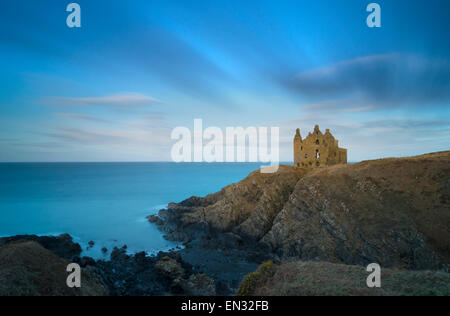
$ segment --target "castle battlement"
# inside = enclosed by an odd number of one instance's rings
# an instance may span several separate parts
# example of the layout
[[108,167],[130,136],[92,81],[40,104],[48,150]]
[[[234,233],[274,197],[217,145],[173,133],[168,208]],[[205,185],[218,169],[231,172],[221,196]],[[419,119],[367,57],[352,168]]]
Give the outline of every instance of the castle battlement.
[[338,146],[338,142],[331,133],[329,129],[326,129],[325,135],[321,132],[318,125],[316,125],[313,133],[309,133],[307,137],[303,140],[299,129],[297,129],[294,139],[294,167],[309,167],[313,168],[323,166],[329,166],[339,164],[347,164],[347,149],[341,148]]

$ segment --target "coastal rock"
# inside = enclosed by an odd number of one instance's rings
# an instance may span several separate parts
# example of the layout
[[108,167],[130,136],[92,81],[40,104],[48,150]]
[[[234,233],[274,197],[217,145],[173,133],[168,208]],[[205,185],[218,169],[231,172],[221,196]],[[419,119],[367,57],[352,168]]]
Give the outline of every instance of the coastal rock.
[[184,279],[180,277],[174,279],[172,283],[171,288],[172,293],[181,295],[194,296],[213,296],[217,295],[215,282],[210,278],[204,274],[192,274],[188,279]]
[[150,296],[173,295],[185,295],[184,286],[192,273],[192,266],[182,260],[178,253],[170,252],[161,252],[156,256],[147,256],[145,252],[136,253],[135,255],[126,255],[123,249],[115,248],[109,261],[98,260],[96,266],[112,296]]
[[94,266],[96,265],[96,261],[93,258],[84,256],[85,257],[79,258],[81,259],[77,262],[81,265],[80,266],[84,268],[88,266]]
[[157,269],[166,276],[170,278],[170,279],[174,279],[182,277],[185,273],[185,272],[180,263],[179,263],[175,260],[166,256],[156,262],[155,267]]
[[151,216],[147,216],[148,221],[151,223],[158,225],[162,225],[163,223],[163,221],[159,216],[155,215],[149,215]]
[[125,261],[129,259],[129,257],[126,253],[126,249],[124,248],[120,248],[114,247],[114,248],[110,255],[111,261]]
[[183,288],[186,294],[190,296],[216,296],[216,288],[214,280],[213,280],[204,274],[192,274],[187,280],[184,284]]

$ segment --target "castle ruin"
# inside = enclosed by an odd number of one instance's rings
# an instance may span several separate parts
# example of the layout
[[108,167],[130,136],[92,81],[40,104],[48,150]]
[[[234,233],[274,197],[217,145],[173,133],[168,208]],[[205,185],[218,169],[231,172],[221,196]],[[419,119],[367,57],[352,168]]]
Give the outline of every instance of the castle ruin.
[[329,166],[339,164],[347,164],[347,149],[339,148],[338,142],[331,133],[329,129],[326,129],[325,135],[321,132],[318,125],[316,125],[312,134],[310,133],[303,141],[300,133],[300,129],[297,129],[294,139],[294,167],[310,167],[314,168],[322,166]]

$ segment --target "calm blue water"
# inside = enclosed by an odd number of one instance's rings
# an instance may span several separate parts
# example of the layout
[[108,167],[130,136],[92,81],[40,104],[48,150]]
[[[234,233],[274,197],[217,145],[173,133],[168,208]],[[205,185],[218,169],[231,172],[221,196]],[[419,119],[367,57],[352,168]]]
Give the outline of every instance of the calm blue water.
[[202,196],[215,192],[227,185],[239,181],[258,168],[259,164],[248,163],[220,164],[133,163],[86,163],[10,164],[0,164],[0,236],[23,234],[53,235],[63,233],[69,233],[86,248],[87,243],[92,240],[97,244],[84,253],[97,258],[101,257],[101,248],[105,246],[110,250],[115,246],[127,245],[130,252],[145,251],[150,253],[171,248],[176,245],[163,239],[161,233],[144,218],[158,211],[170,202],[178,202],[193,195]]

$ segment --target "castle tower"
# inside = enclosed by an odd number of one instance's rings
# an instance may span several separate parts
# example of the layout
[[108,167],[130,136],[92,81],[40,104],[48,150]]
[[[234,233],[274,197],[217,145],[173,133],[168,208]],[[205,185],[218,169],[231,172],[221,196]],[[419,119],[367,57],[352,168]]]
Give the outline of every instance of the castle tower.
[[296,134],[294,138],[294,161],[299,159],[300,158],[295,156],[296,153],[300,153],[303,149],[302,142],[302,138],[300,133],[300,129],[299,128],[296,130]]
[[314,168],[324,166],[329,166],[337,164],[347,164],[347,149],[341,148],[338,147],[338,142],[327,128],[325,134],[322,133],[318,125],[316,125],[313,133],[309,133],[307,137],[303,140],[300,134],[300,129],[297,129],[294,139],[294,167],[301,167]]

